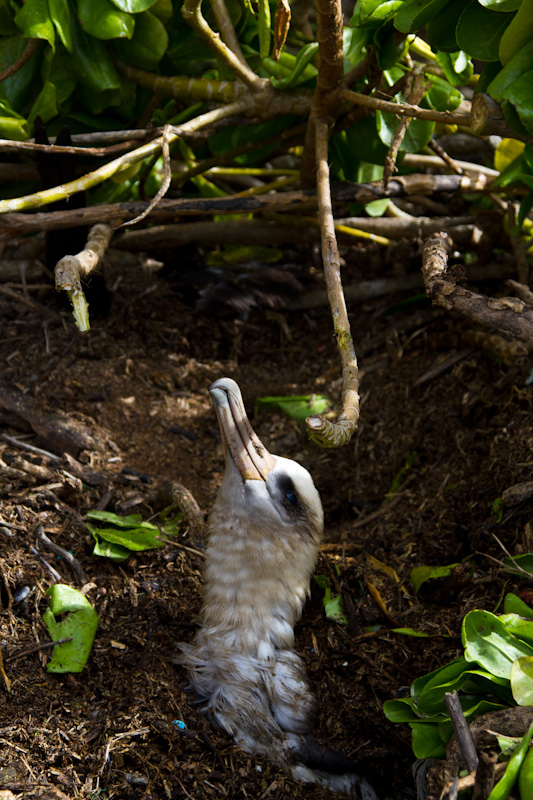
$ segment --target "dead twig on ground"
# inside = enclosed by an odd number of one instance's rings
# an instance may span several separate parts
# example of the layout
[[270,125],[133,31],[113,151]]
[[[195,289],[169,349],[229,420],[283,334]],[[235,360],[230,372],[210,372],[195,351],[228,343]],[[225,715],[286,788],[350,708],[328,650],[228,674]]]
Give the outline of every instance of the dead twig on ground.
[[34,533],[41,543],[42,543],[52,552],[68,563],[73,573],[78,584],[82,587],[86,582],[86,578],[80,563],[73,555],[50,539],[44,531],[42,525],[39,525]]
[[58,645],[72,641],[73,637],[67,637],[67,638],[45,643],[39,643],[33,647],[22,650],[13,654],[4,660],[7,664],[25,657],[36,652],[43,650],[52,648]]
[[446,692],[444,696],[444,703],[452,722],[459,747],[470,773],[477,769],[479,760],[477,754],[475,745],[467,722],[462,709],[457,692],[453,691],[452,693]]
[[88,307],[81,283],[81,278],[86,277],[97,267],[104,255],[109,245],[114,230],[110,225],[99,223],[90,230],[84,250],[77,254],[64,256],[57,264],[55,268],[55,282],[57,291],[66,291],[72,305],[74,318],[79,331],[89,331]]
[[452,310],[485,327],[494,328],[522,339],[529,347],[533,347],[533,309],[529,308],[523,300],[509,297],[497,299],[478,294],[456,285],[446,277],[448,253],[451,245],[451,239],[439,232],[426,241],[424,248],[422,271],[427,294],[433,302],[448,310]]

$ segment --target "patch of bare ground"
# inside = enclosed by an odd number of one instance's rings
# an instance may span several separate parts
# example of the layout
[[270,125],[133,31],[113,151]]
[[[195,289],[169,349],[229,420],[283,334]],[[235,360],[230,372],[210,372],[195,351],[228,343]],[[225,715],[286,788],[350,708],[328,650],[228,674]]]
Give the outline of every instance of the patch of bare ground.
[[[209,508],[222,477],[223,455],[208,392],[209,383],[225,374],[238,380],[259,436],[271,451],[297,459],[310,469],[323,500],[327,532],[317,572],[329,575],[344,597],[350,625],[342,627],[325,618],[319,589],[315,584],[296,637],[318,700],[317,738],[356,759],[382,797],[412,797],[410,730],[385,720],[382,702],[405,693],[412,680],[459,654],[461,619],[472,607],[495,608],[504,586],[518,592],[524,583],[503,573],[496,560],[504,556],[493,534],[514,554],[524,549],[532,501],[507,509],[500,524],[491,506],[507,487],[531,479],[533,432],[528,356],[497,353],[492,339],[425,303],[396,305],[405,294],[351,308],[353,333],[360,359],[362,409],[360,426],[351,444],[337,451],[323,451],[308,441],[302,426],[280,414],[253,411],[256,396],[324,392],[339,402],[339,369],[328,309],[278,315],[253,314],[246,320],[197,313],[160,277],[131,265],[116,289],[108,318],[94,320],[89,335],[77,335],[67,310],[55,321],[1,295],[0,359],[3,389],[22,396],[50,419],[61,413],[90,434],[96,446],[53,460],[0,439],[0,640],[11,692],[0,678],[0,789],[16,798],[171,800],[214,797],[243,798],[327,798],[327,790],[300,786],[264,760],[247,756],[205,719],[185,691],[187,676],[171,662],[178,642],[192,638],[201,601],[202,539],[185,524],[174,541],[161,549],[134,554],[120,566],[95,555],[83,515],[100,504],[117,513],[141,512],[147,519],[154,516],[158,486],[169,477],[189,489],[203,511]],[[42,621],[47,588],[56,582],[45,562],[59,573],[61,581],[82,588],[67,562],[44,547],[34,533],[40,525],[51,540],[73,554],[83,569],[86,595],[101,617],[90,662],[80,675],[55,675],[45,672],[50,650],[34,648],[50,640]],[[422,598],[415,597],[408,578],[412,566],[460,563],[450,578],[427,586]],[[53,452],[53,434],[34,436],[29,420],[2,410],[2,433]],[[398,626],[428,633],[431,638],[415,638],[392,632]],[[412,463],[397,491],[388,493],[409,456]],[[50,307],[55,302],[48,293],[40,301]]]

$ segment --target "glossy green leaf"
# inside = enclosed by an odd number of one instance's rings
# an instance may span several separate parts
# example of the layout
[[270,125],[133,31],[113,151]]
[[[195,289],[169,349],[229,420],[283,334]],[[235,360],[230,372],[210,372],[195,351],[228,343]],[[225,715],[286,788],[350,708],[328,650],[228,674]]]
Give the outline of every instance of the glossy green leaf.
[[316,76],[317,72],[316,68],[310,63],[316,55],[318,51],[318,43],[313,42],[306,45],[300,49],[296,57],[292,71],[287,77],[281,78],[272,77],[271,82],[274,87],[280,89],[287,89]]
[[533,40],[529,42],[517,53],[510,60],[489,84],[486,91],[498,102],[503,100],[504,93],[509,86],[515,81],[533,68]]
[[108,558],[115,563],[121,563],[131,556],[131,550],[123,546],[100,539],[94,531],[92,533],[95,543],[93,550],[93,554],[102,557]]
[[89,510],[87,513],[87,518],[98,521],[107,522],[118,527],[127,528],[137,527],[143,524],[142,515],[140,514],[133,514],[125,516],[118,515],[111,512],[96,510]]
[[55,30],[52,21],[49,16],[47,0],[26,0],[25,4],[17,13],[15,17],[15,21],[18,27],[26,37],[46,40],[53,48],[55,45]]
[[51,81],[46,81],[41,91],[35,101],[28,116],[28,121],[31,126],[37,115],[39,115],[45,124],[58,114],[57,102],[57,93],[55,85]]
[[[39,66],[41,59],[41,51],[34,54],[15,74],[3,81],[0,85],[0,95],[15,112],[21,112],[26,109],[27,105],[32,99],[34,92],[35,82],[38,78]],[[20,32],[12,36],[0,37],[0,71],[2,71],[17,61],[24,51],[28,41]],[[46,49],[51,52],[51,48]]]
[[150,8],[151,12],[165,25],[172,19],[173,11],[173,7],[172,0],[157,0]]
[[509,13],[496,14],[484,8],[475,0],[471,0],[462,13],[457,24],[456,35],[459,47],[474,58],[485,61],[499,61],[499,48],[500,38],[512,19],[513,14]]
[[478,0],[479,4],[492,11],[509,12],[517,10],[524,0]]
[[120,85],[120,79],[107,49],[102,42],[87,34],[82,30],[77,21],[73,19],[72,29],[74,49],[69,61],[81,85],[96,93],[111,89],[117,89]]
[[408,636],[416,638],[430,638],[430,634],[422,631],[416,630],[412,628],[406,627],[402,627],[400,628],[396,628],[392,629],[392,632],[399,634]]
[[31,136],[28,124],[26,120],[22,118],[7,116],[3,116],[1,108],[0,109],[0,138],[9,139],[15,141],[23,141]]
[[112,3],[119,9],[124,12],[136,14],[145,11],[153,6],[158,0],[111,0]]
[[525,656],[517,659],[512,666],[510,679],[513,696],[517,704],[521,706],[533,706],[533,657],[529,656]]
[[359,10],[361,23],[376,22],[380,23],[392,18],[397,11],[402,7],[403,3],[399,0],[361,0]]
[[411,2],[405,2],[395,18],[394,23],[395,27],[400,31],[406,33],[418,31],[426,25],[446,4],[449,0],[411,0]]
[[369,33],[362,28],[344,27],[343,32],[343,52],[345,67],[345,71],[347,71],[361,61],[365,56],[367,49]]
[[525,618],[516,613],[506,613],[499,616],[500,621],[502,622],[508,632],[529,644],[533,645],[533,619],[529,618]]
[[428,43],[435,49],[442,52],[453,52],[458,50],[456,35],[456,28],[458,20],[465,7],[465,0],[451,0],[432,18],[426,26],[426,35]]
[[473,74],[474,70],[473,63],[464,51],[458,51],[456,52],[437,52],[436,56],[438,64],[442,67],[446,78],[453,86],[459,86],[467,83]]
[[72,68],[70,58],[64,49],[57,47],[55,54],[49,49],[44,53],[41,70],[41,74],[43,82],[50,81],[54,84],[56,91],[56,100],[59,111],[63,111],[65,103],[71,96],[77,84],[77,80]]
[[[72,641],[61,644],[54,647],[51,659],[47,667],[47,671],[56,673],[73,672],[81,672],[86,663],[92,647],[98,624],[98,615],[89,602],[80,592],[64,584],[56,584],[48,589],[46,593],[50,599],[50,605],[43,615],[43,619],[53,640],[62,639],[72,637]],[[65,614],[68,615],[58,622],[55,618]]]
[[132,15],[119,10],[110,0],[77,0],[79,21],[86,33],[98,39],[105,40],[119,38],[125,38],[129,39],[133,36],[135,25],[135,19]]
[[527,619],[533,619],[533,609],[514,593],[509,593],[505,596],[504,603],[504,610],[505,614],[516,614]]
[[522,75],[507,87],[502,93],[503,99],[508,100],[516,109],[523,124],[528,132],[533,132],[533,69]]
[[71,27],[71,19],[70,8],[68,0],[48,0],[48,6],[51,19],[63,44],[70,54],[73,50],[73,43]]
[[349,624],[348,620],[344,612],[342,595],[340,594],[324,603],[325,613],[327,618],[333,620],[338,623],[345,625]]
[[478,663],[494,676],[510,679],[512,662],[525,655],[533,655],[533,648],[508,632],[503,623],[496,615],[484,610],[473,610],[467,614],[463,621],[462,628],[462,641],[465,648],[465,658],[469,661]]
[[[417,119],[413,119],[410,124],[402,141],[399,152],[404,153],[417,153],[427,145],[433,134],[435,127],[435,123],[424,120]],[[376,124],[378,135],[381,141],[389,148],[392,143],[393,139],[400,122],[400,118],[396,115],[386,112],[376,111]]]
[[414,702],[412,698],[402,698],[398,699],[385,701],[383,708],[384,713],[387,719],[392,722],[399,723],[414,721],[418,720],[418,715],[414,706]]
[[142,551],[164,547],[164,543],[160,540],[160,532],[157,527],[146,523],[137,528],[120,529],[108,528],[96,528],[89,523],[86,523],[91,534],[95,534],[106,541],[121,545],[133,551]]
[[464,658],[460,657],[450,663],[416,679],[412,682],[411,691],[412,697],[417,701],[423,692],[428,692],[434,687],[438,687],[446,685],[455,680],[471,667]]
[[293,396],[273,396],[257,398],[256,402],[258,407],[268,408],[282,411],[290,417],[304,422],[307,417],[316,414],[322,414],[333,404],[328,396],[317,394],[319,395]]
[[452,86],[446,81],[438,76],[431,76],[431,85],[426,95],[427,101],[431,108],[440,111],[454,111],[460,105],[464,98],[463,94],[459,90]]
[[416,758],[422,759],[429,758],[444,758],[446,750],[445,743],[441,737],[437,725],[424,723],[423,721],[418,721],[409,723],[412,730],[412,748]]
[[435,566],[421,566],[415,567],[411,570],[409,578],[416,593],[418,593],[421,586],[428,580],[433,579],[437,579],[450,576],[457,565],[457,562],[449,565]]
[[[527,554],[519,555],[512,558],[505,558],[504,563],[510,571],[516,571],[517,565],[523,570],[533,575],[533,554],[529,553]],[[527,177],[532,177],[523,175],[524,182]]]
[[118,39],[113,42],[113,47],[118,57],[138,68],[149,70],[155,69],[168,48],[168,35],[164,26],[159,19],[148,11],[145,11],[135,19],[135,30],[132,39]]
[[8,36],[20,32],[14,21],[15,13],[9,0],[0,0],[0,36]]

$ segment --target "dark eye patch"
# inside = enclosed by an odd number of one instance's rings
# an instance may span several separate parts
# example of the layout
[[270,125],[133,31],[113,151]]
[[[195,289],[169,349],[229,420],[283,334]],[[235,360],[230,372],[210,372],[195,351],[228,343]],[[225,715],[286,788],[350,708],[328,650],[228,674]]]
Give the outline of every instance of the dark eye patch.
[[278,475],[277,485],[281,498],[282,505],[290,512],[294,512],[300,510],[300,503],[298,494],[294,486],[292,479],[286,475]]

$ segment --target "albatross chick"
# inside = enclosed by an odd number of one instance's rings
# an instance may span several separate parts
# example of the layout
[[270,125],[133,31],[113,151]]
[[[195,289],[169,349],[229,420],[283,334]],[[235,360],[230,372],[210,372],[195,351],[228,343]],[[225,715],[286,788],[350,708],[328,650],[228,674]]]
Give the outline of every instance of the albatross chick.
[[192,687],[210,715],[247,753],[259,753],[284,767],[295,779],[317,783],[369,800],[376,795],[365,779],[355,774],[350,761],[340,754],[318,748],[311,733],[315,703],[307,682],[304,665],[294,649],[294,628],[309,592],[310,578],[316,563],[323,526],[323,512],[320,498],[308,471],[294,461],[269,454],[254,432],[247,417],[238,385],[229,378],[218,379],[210,388],[226,451],[224,477],[208,521],[204,600],[199,629],[191,645],[182,645],[179,661],[189,669]]

